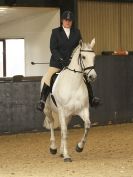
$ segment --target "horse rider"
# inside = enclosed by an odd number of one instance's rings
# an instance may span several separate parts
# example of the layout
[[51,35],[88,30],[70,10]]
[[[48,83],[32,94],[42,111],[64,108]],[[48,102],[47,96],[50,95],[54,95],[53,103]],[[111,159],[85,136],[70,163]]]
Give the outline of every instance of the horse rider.
[[[40,101],[37,106],[37,109],[43,112],[45,105],[46,100],[50,92],[50,81],[53,74],[62,70],[64,67],[69,65],[70,61],[71,55],[74,49],[79,45],[79,41],[82,39],[81,34],[79,29],[73,27],[74,18],[73,13],[70,11],[66,11],[62,14],[61,19],[61,26],[52,30],[52,32],[50,40],[50,47],[51,53],[50,66],[48,69],[48,70],[43,79],[44,79],[44,84],[41,91]],[[93,93],[92,88],[89,82],[85,79],[85,83],[86,83],[89,95],[89,101],[91,106],[93,107],[97,107],[100,103],[100,99],[96,97],[93,96]]]

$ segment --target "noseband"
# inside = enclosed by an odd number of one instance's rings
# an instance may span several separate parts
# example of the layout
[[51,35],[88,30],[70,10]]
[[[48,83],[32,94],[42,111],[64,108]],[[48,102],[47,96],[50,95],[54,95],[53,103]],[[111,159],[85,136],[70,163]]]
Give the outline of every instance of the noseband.
[[[78,65],[79,63],[81,67],[81,71],[78,71],[74,69],[71,69],[67,67],[65,68],[71,71],[79,73],[84,73],[82,74],[88,75],[91,70],[95,68],[95,66],[85,67],[83,61],[81,54],[81,52],[95,52],[92,50],[82,50],[81,48],[78,60]],[[88,70],[90,71],[86,74],[85,71]]]

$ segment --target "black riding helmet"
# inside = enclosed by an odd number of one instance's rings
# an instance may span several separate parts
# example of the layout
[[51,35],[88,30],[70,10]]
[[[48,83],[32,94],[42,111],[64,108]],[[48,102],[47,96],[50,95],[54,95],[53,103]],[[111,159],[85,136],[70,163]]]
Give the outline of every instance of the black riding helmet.
[[74,21],[74,16],[72,12],[70,11],[64,11],[61,17],[62,20],[67,20]]

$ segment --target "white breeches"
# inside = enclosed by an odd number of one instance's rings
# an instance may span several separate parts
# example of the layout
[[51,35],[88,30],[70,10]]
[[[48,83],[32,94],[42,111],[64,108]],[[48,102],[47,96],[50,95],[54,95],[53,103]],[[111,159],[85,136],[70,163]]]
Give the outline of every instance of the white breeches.
[[50,81],[53,74],[60,71],[60,69],[58,68],[53,67],[49,67],[47,72],[43,77],[41,82],[43,85],[44,81],[49,87],[50,85]]

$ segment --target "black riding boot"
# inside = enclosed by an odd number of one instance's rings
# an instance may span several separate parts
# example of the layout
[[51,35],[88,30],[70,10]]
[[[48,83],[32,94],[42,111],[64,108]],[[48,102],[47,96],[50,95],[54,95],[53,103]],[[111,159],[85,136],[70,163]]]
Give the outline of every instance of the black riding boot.
[[93,96],[93,92],[92,87],[89,81],[87,84],[87,86],[89,97],[89,102],[91,106],[91,107],[95,107],[95,108],[100,105],[100,98],[96,97]]
[[91,82],[88,82],[87,78],[84,76],[86,86],[87,86],[89,98],[89,102],[91,106],[91,107],[95,107],[95,108],[101,104],[101,102],[100,98],[96,97],[94,97],[92,87],[90,83]]
[[42,112],[43,112],[45,105],[46,100],[50,92],[50,87],[46,84],[44,83],[41,93],[40,101],[37,106],[37,109]]

